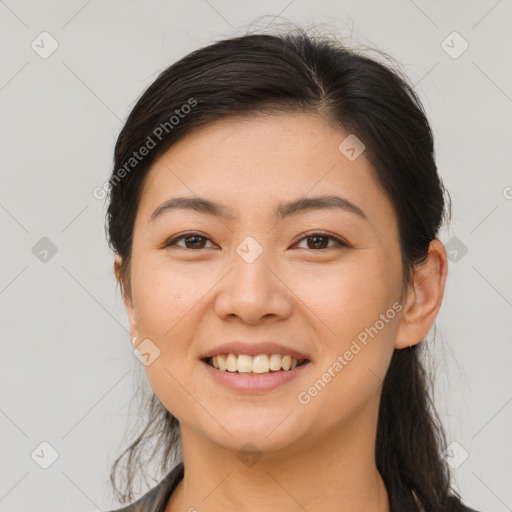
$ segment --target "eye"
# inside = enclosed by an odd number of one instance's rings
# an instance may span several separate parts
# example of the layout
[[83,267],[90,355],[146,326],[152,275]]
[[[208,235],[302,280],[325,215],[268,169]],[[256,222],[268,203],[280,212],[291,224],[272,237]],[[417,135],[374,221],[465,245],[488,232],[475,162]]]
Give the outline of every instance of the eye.
[[[320,232],[316,232],[308,235],[300,240],[299,243],[306,241],[307,245],[307,249],[321,250],[331,248],[333,247],[328,247],[330,241],[335,241],[335,247],[348,247],[348,244],[335,236]],[[210,241],[208,238],[199,233],[189,232],[174,238],[164,244],[164,247],[168,247],[175,246],[187,249],[204,249],[206,242]],[[176,243],[183,240],[184,246]]]
[[320,232],[316,233],[312,233],[301,239],[299,243],[306,241],[307,245],[306,249],[307,248],[311,249],[320,250],[331,248],[327,246],[331,240],[335,242],[335,247],[348,247],[348,244],[342,240],[332,235]]
[[[187,249],[204,249],[204,241],[208,241],[208,238],[198,233],[186,233],[177,237],[165,243],[164,247],[176,246],[181,247]],[[178,245],[177,242],[184,239],[184,245]]]

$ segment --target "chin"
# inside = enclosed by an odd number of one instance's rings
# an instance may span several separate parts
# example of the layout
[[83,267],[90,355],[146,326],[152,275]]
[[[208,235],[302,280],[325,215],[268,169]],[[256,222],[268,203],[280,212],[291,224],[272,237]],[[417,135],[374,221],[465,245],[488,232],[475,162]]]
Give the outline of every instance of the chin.
[[212,441],[226,449],[236,452],[243,450],[250,450],[254,448],[261,452],[272,452],[284,450],[297,442],[300,436],[300,427],[295,423],[296,419],[293,414],[286,418],[290,411],[276,416],[275,414],[261,415],[255,420],[256,413],[246,414],[245,418],[235,415],[229,417],[223,416],[222,427],[210,418],[206,419],[206,430],[204,435]]

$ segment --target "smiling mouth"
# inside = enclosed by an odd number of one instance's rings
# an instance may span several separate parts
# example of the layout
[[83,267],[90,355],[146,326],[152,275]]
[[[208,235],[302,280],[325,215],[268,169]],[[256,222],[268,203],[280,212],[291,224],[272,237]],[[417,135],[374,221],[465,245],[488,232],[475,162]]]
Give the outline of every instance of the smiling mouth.
[[283,356],[279,354],[263,354],[252,357],[248,355],[228,353],[230,354],[220,354],[216,356],[202,359],[208,365],[222,372],[244,375],[258,375],[292,371],[296,368],[308,363],[309,359],[297,359],[288,355]]

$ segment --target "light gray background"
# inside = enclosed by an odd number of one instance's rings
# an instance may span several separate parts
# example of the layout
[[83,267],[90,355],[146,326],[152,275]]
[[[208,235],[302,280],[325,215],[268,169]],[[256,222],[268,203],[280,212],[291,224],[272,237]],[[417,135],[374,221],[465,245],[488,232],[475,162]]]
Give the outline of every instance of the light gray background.
[[[470,1],[304,1],[298,0],[237,2],[233,0],[150,1],[76,0],[65,2],[0,0],[2,45],[0,91],[2,153],[1,158],[0,221],[2,230],[3,262],[0,278],[0,303],[2,310],[2,340],[0,414],[0,511],[90,511],[117,506],[108,484],[110,464],[126,443],[123,436],[130,417],[128,407],[141,365],[131,351],[123,305],[112,272],[112,260],[103,233],[104,203],[94,198],[91,191],[110,177],[114,142],[134,102],[160,71],[188,52],[217,38],[241,33],[261,15],[271,15],[257,26],[272,24],[275,14],[298,23],[327,23],[328,28],[345,36],[348,43],[357,42],[380,48],[401,62],[419,92],[435,132],[438,167],[453,199],[454,214],[451,226],[440,237],[452,250],[446,294],[433,345],[437,371],[436,401],[454,448],[454,477],[466,503],[481,511],[512,511],[512,437],[511,335],[512,283],[511,253],[512,181],[511,170],[512,78],[510,57],[512,6],[510,0]],[[34,462],[50,462],[51,449],[39,444],[46,440],[59,454],[48,470]],[[39,252],[45,236],[56,246],[56,254]],[[46,30],[59,46],[47,59],[39,55],[51,49],[51,38],[39,35]],[[465,43],[454,30],[470,45],[465,52],[453,59]],[[466,451],[469,457],[458,466]]]

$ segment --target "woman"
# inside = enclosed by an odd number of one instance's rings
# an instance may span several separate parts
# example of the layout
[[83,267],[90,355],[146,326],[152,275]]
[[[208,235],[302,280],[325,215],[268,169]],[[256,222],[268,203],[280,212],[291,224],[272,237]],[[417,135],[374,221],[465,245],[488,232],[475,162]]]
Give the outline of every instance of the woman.
[[[107,225],[109,241],[116,255],[114,269],[124,297],[132,340],[154,394],[147,428],[114,464],[112,482],[123,456],[128,456],[126,499],[131,499],[134,467],[146,438],[157,435],[166,477],[134,504],[122,509],[127,512],[224,511],[470,511],[450,489],[450,474],[442,453],[446,446],[443,430],[431,404],[419,353],[441,305],[447,270],[446,251],[436,236],[447,211],[443,187],[436,168],[431,130],[418,97],[401,74],[332,40],[313,38],[300,30],[281,35],[250,35],[224,40],[191,53],[164,71],[139,99],[118,138],[110,186]],[[181,443],[183,462],[169,463]]]

